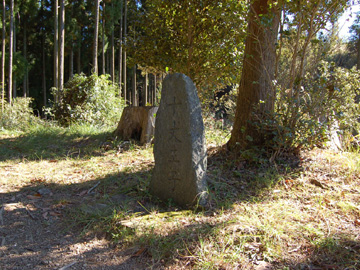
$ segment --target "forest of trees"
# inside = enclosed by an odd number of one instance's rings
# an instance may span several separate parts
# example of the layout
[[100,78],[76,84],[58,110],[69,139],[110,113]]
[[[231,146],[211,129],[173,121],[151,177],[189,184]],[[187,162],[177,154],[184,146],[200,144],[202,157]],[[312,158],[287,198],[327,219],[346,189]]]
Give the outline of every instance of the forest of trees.
[[[311,108],[301,105],[307,94],[319,87],[316,95],[324,97],[325,92],[339,87],[334,80],[334,67],[344,67],[350,70],[355,65],[360,66],[358,19],[353,26],[353,38],[349,41],[341,41],[338,37],[337,19],[354,1],[343,0],[291,1],[270,1],[266,0],[244,1],[228,0],[220,1],[104,0],[88,1],[66,0],[2,0],[2,43],[1,94],[2,104],[20,96],[34,98],[33,107],[41,112],[42,108],[58,101],[51,93],[53,88],[61,90],[66,82],[76,74],[109,74],[112,82],[118,84],[118,93],[131,105],[154,104],[161,80],[166,72],[182,72],[192,78],[202,96],[211,96],[214,91],[226,85],[239,84],[239,96],[237,100],[237,109],[232,137],[228,145],[233,149],[240,141],[243,146],[261,144],[268,138],[257,125],[265,119],[275,119],[279,125],[292,131],[310,128],[308,119],[300,118],[311,110],[316,111],[316,117],[330,117],[322,111],[334,111],[335,105],[323,106],[323,110],[314,109],[316,101]],[[315,82],[320,78],[326,80],[310,87],[309,82]],[[277,133],[288,134],[282,130]]]
[[[2,7],[2,57],[2,101],[11,102],[14,97],[32,97],[35,101],[34,107],[40,111],[42,107],[48,105],[49,100],[56,101],[56,97],[51,96],[52,87],[61,89],[68,80],[75,74],[110,74],[112,82],[121,82],[126,94],[126,86],[136,78],[136,73],[146,75],[139,69],[134,69],[135,65],[130,62],[131,66],[126,61],[133,56],[126,53],[125,46],[128,32],[141,17],[141,2],[117,0],[100,1],[90,1],[42,0],[4,1]],[[159,73],[154,72],[147,78],[148,84],[147,88],[155,89],[156,77]],[[150,98],[155,98],[152,91]],[[154,103],[149,98],[147,102]]]

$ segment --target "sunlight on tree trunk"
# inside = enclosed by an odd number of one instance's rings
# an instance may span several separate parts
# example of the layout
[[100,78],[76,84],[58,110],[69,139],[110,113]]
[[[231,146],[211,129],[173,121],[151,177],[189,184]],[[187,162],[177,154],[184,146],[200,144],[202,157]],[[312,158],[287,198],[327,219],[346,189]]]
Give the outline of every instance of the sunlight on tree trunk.
[[248,121],[261,121],[265,114],[274,110],[274,103],[275,93],[273,83],[276,59],[276,41],[279,23],[279,9],[274,4],[271,9],[268,0],[258,0],[251,3],[248,20],[248,34],[245,44],[245,50],[243,62],[243,69],[239,89],[234,125],[228,145],[230,149],[238,148],[245,149],[253,145],[261,145],[264,140],[263,134],[259,134],[258,129]]

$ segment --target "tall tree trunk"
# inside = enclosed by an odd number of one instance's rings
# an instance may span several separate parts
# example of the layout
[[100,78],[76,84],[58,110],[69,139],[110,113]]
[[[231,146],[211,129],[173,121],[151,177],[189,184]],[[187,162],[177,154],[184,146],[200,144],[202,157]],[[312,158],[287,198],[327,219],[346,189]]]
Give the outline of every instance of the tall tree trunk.
[[74,73],[74,43],[71,43],[70,49],[69,62],[69,79],[71,79],[73,77]]
[[142,98],[143,102],[143,106],[147,106],[146,105],[148,102],[148,87],[149,89],[148,84],[149,86],[148,80],[149,82],[148,78],[148,74],[146,71],[145,76],[144,81],[145,79],[144,85]]
[[280,13],[281,14],[280,21],[279,25],[280,23],[279,34],[280,32],[279,38],[279,42],[278,40],[279,47],[278,52],[276,55],[275,72],[274,79],[277,80],[278,78],[279,67],[280,59],[282,51],[283,43],[283,33],[285,21],[285,11],[283,8]]
[[136,84],[137,86],[136,79],[136,69],[137,71],[136,65],[134,65],[133,70],[132,88],[131,98],[132,102],[131,101],[132,105],[132,106],[136,106],[138,105],[137,98],[137,89]]
[[95,5],[95,22],[94,35],[93,54],[93,71],[97,76],[98,74],[98,61],[97,57],[98,49],[98,37],[99,19],[99,1],[101,0],[95,0],[96,4]]
[[154,92],[153,97],[154,95],[152,102],[152,104],[154,107],[157,101],[156,99],[157,93],[157,77],[155,73],[154,76],[154,81],[153,94]]
[[[42,41],[41,39],[42,51],[42,90],[43,102],[43,106],[46,107],[47,103],[46,83],[46,54],[45,49],[46,37],[46,33],[44,28],[42,28],[41,33]],[[41,0],[41,14],[43,17],[44,11],[44,0]]]
[[[230,149],[238,148],[242,149],[246,149],[252,146],[259,146],[263,145],[265,139],[263,134],[257,129],[254,123],[261,121],[265,118],[267,112],[272,112],[274,108],[274,103],[275,93],[273,85],[273,80],[275,71],[276,55],[276,40],[278,32],[279,18],[279,10],[274,1],[262,0],[255,0],[250,7],[248,19],[248,35],[245,42],[245,51],[244,55],[242,73],[237,101],[237,105],[234,125],[228,145]],[[264,25],[262,21],[265,17],[269,23]],[[274,6],[271,9],[270,5]]]
[[109,72],[111,70],[110,63],[110,53],[111,52],[107,51],[106,56],[106,60],[107,66],[106,64],[106,68]]
[[60,24],[59,39],[60,43],[59,62],[59,84],[58,86],[61,91],[63,90],[64,82],[64,57],[65,37],[65,0],[59,0],[61,1],[60,6]]
[[105,21],[106,23],[105,14],[105,1],[103,1],[103,5],[102,20],[102,74],[106,74],[106,70],[105,53]]
[[360,70],[360,30],[358,34],[357,49],[357,69]]
[[[30,90],[29,85],[29,77],[27,74],[26,79],[26,83],[27,97],[31,96],[30,95],[30,93],[29,88]],[[27,73],[28,75],[28,70]]]
[[13,70],[12,72],[13,66],[13,20],[14,0],[10,0],[10,28],[9,47],[9,66],[8,85],[8,89],[9,103],[12,104],[12,76]]
[[77,74],[80,74],[81,72],[81,40],[79,40],[78,44],[77,59]]
[[127,78],[126,73],[127,73],[126,54],[126,47],[127,25],[127,0],[125,0],[124,15],[124,40],[123,45],[124,43],[123,58],[123,85],[124,99],[126,105],[127,103]]
[[[17,42],[16,37],[16,21],[14,16],[13,27],[13,58],[15,57],[16,53],[16,45],[17,47],[16,40]],[[13,88],[12,86],[13,92],[13,98],[16,98],[17,96],[17,86],[16,77],[14,75],[16,74],[13,74],[13,80],[12,78],[13,84]]]
[[45,44],[45,35],[43,32],[42,45],[42,84],[43,102],[43,106],[46,107],[47,103],[46,86],[46,61]]
[[[54,3],[54,81],[53,85],[55,88],[59,88],[59,25],[58,20],[59,22],[58,5],[58,0],[55,0]],[[58,101],[58,97],[55,97],[56,101]]]
[[26,97],[27,97],[27,81],[28,73],[27,56],[27,29],[26,24],[27,24],[26,20],[24,20],[23,31],[24,31],[23,40],[23,54],[26,61],[25,72],[23,80],[23,96]]
[[3,0],[2,6],[3,10],[2,17],[2,51],[1,70],[1,90],[2,108],[2,112],[3,112],[5,104],[5,53],[6,47],[5,49],[6,31],[6,5],[5,0]]
[[119,96],[121,96],[122,90],[122,57],[123,51],[122,53],[123,39],[123,0],[121,0],[120,7],[120,36],[119,43],[120,41],[119,50]]
[[114,27],[112,27],[111,38],[111,62],[110,60],[111,66],[111,70],[110,70],[112,82],[115,83],[115,53],[114,36]]

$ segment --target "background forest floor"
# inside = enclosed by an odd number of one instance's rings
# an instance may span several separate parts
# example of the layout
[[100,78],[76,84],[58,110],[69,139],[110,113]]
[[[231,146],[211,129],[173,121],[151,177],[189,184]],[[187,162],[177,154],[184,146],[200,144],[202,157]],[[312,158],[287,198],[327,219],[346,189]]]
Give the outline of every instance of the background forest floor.
[[0,133],[0,269],[225,269],[360,269],[360,153],[337,153],[322,149],[317,149],[303,153],[298,157],[283,157],[273,164],[264,158],[252,163],[240,157],[232,156],[220,147],[226,140],[227,132],[214,128],[206,134],[209,147],[208,173],[209,203],[205,209],[191,210],[179,209],[170,202],[164,204],[152,197],[147,189],[154,163],[151,147],[141,147],[129,142],[123,142],[111,137],[111,132],[97,130],[87,127],[75,127],[68,129],[53,127],[44,127],[25,133]]

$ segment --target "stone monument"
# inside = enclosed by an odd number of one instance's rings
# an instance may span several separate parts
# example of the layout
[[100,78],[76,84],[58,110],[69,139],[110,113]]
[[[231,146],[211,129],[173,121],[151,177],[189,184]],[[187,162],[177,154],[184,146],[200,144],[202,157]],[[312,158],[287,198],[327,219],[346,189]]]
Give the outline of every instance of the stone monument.
[[195,86],[190,78],[182,74],[176,73],[166,77],[163,82],[160,105],[156,115],[155,126],[155,139],[154,150],[155,166],[150,185],[150,192],[163,200],[172,200],[176,203],[182,206],[201,205],[205,204],[207,187],[206,182],[206,174],[207,160],[203,120],[201,114],[201,108],[200,103]]

